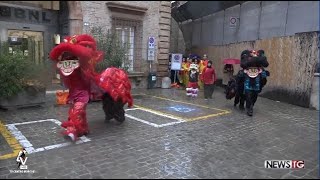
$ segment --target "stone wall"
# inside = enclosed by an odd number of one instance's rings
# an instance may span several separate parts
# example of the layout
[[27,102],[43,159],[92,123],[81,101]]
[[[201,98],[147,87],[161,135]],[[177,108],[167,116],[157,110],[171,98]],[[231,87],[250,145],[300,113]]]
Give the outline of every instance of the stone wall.
[[[281,37],[245,42],[216,46],[210,46],[203,48],[194,49],[191,51],[200,54],[208,54],[209,58],[212,60],[217,72],[217,75],[220,80],[223,75],[223,65],[222,63],[224,58],[240,58],[240,53],[245,49],[264,49],[270,65],[267,69],[270,71],[271,75],[268,79],[268,82],[262,93],[263,96],[276,100],[283,101],[302,106],[309,107],[310,101],[310,97],[315,70],[319,57],[319,51],[318,47],[319,41],[318,32],[311,32],[309,33],[300,33],[293,36]],[[235,69],[235,74],[240,69],[238,65]]]
[[159,22],[159,33],[158,54],[158,61],[157,76],[159,77],[157,80],[157,86],[160,87],[161,85],[161,78],[167,76],[168,76],[168,62],[169,54],[168,56],[170,44],[171,14],[171,5],[170,1],[160,1],[160,6],[159,15],[160,13]]
[[0,2],[7,3],[20,5],[24,5],[32,7],[36,7],[46,9],[55,10],[59,10],[59,3],[61,2],[57,1],[2,1]]
[[[168,72],[167,69],[169,48],[170,36],[171,5],[170,1],[121,1],[116,3],[120,4],[133,6],[142,8],[146,8],[147,10],[142,17],[143,26],[142,39],[142,49],[141,47],[142,58],[136,61],[140,62],[140,67],[138,71],[143,72],[145,77],[147,76],[149,69],[149,63],[147,60],[147,55],[148,37],[152,36],[156,38],[156,47],[155,59],[152,63],[152,67],[151,71],[157,72],[157,76],[159,77],[158,82],[161,81],[160,77],[167,76]],[[111,29],[112,25],[112,21],[111,17],[113,12],[107,7],[107,3],[113,1],[81,1],[82,10],[83,14],[83,22],[90,25],[88,26],[84,26],[84,32],[88,32],[91,27],[98,26],[103,26],[106,30]],[[157,82],[157,86],[161,85]]]
[[[120,4],[129,5],[138,7],[142,7],[147,8],[146,12],[143,16],[143,26],[142,49],[142,60],[146,63],[147,55],[147,45],[149,36],[153,36],[158,37],[159,35],[159,31],[160,9],[160,1],[121,1],[116,3]],[[112,25],[112,21],[111,17],[112,13],[108,8],[106,4],[114,1],[81,1],[82,10],[83,14],[83,22],[89,23],[89,26],[84,26],[84,32],[92,27],[97,26],[101,26],[106,29],[111,29]]]

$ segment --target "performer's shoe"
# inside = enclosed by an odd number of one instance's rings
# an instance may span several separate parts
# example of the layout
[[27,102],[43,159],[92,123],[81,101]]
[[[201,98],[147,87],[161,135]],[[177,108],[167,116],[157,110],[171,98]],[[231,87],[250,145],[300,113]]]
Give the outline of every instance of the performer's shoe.
[[120,113],[115,115],[114,117],[116,121],[118,121],[121,125],[125,120],[125,118],[124,111]]
[[239,108],[241,110],[245,110],[244,105],[241,105],[240,103]]
[[68,136],[68,138],[69,136],[71,140],[75,142],[76,141],[76,137],[73,133],[69,133]]
[[247,114],[248,116],[252,116],[253,114],[253,110],[251,109],[247,109]]
[[112,118],[113,120],[113,117],[111,116],[105,116],[105,123],[109,123]]
[[78,140],[78,136],[77,135],[76,130],[74,130],[70,128],[69,128],[62,132],[63,135],[69,138],[74,142],[76,142]]

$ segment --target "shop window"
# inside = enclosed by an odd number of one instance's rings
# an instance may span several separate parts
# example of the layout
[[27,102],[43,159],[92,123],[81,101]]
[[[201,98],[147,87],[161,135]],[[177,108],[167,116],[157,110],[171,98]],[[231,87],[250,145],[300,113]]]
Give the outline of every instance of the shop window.
[[10,53],[14,54],[18,51],[20,51],[32,61],[36,64],[42,64],[44,61],[44,49],[43,36],[43,32],[30,31],[14,30],[8,30],[8,34],[9,52]]

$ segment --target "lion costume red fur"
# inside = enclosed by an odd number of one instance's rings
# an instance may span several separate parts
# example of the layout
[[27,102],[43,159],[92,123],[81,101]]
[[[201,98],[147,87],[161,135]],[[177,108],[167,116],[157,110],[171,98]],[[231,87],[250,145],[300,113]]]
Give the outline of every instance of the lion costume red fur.
[[[92,85],[98,86],[104,94],[104,96],[109,98],[103,101],[104,106],[104,110],[106,113],[106,108],[114,109],[115,104],[121,104],[121,106],[117,106],[122,114],[124,119],[124,113],[123,106],[128,103],[129,108],[133,106],[133,100],[131,94],[131,84],[125,71],[114,67],[108,68],[101,73],[97,73],[95,70],[95,65],[103,59],[103,53],[97,50],[97,45],[95,40],[92,36],[85,34],[65,37],[64,42],[54,47],[50,53],[50,58],[55,62],[57,67],[60,71],[61,76],[65,85],[69,88],[69,94],[68,101],[71,106],[69,110],[69,116],[67,121],[62,122],[61,126],[66,129],[62,134],[69,136],[72,140],[76,141],[79,136],[86,135],[89,131],[86,115],[86,108],[90,95],[90,90]],[[118,116],[115,113],[115,118]]]

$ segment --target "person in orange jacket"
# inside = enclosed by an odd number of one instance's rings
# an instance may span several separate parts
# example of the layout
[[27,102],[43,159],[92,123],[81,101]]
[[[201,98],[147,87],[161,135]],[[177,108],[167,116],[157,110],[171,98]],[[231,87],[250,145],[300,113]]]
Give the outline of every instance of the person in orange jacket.
[[206,54],[204,54],[203,59],[200,61],[202,61],[202,65],[205,67],[207,67],[209,59],[208,61],[208,58]]
[[204,98],[207,99],[209,98],[212,99],[212,95],[214,91],[214,84],[216,80],[216,75],[214,67],[212,65],[212,61],[208,61],[208,63],[206,67],[204,69],[201,78],[202,82],[203,80],[204,86]]

